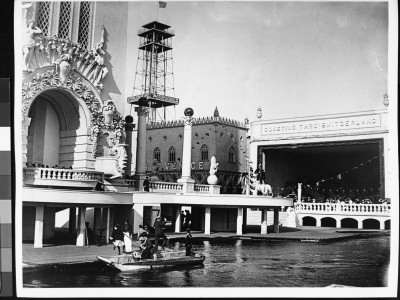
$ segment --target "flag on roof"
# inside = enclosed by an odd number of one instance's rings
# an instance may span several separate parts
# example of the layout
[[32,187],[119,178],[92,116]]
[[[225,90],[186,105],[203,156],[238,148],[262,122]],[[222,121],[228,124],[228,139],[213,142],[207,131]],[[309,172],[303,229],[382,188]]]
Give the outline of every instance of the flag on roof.
[[159,1],[159,8],[165,8],[167,6],[167,2],[163,1]]

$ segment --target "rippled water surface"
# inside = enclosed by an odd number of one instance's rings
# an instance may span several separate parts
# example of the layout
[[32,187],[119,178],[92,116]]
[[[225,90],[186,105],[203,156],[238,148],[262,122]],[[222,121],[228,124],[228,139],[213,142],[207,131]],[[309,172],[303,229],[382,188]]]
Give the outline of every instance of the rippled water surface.
[[[338,284],[362,287],[381,287],[386,286],[386,274],[389,262],[390,246],[390,236],[383,236],[364,239],[358,239],[329,243],[279,242],[246,240],[228,241],[207,241],[193,246],[193,250],[206,256],[203,266],[183,267],[179,269],[151,270],[138,271],[131,273],[112,270],[97,262],[77,267],[70,267],[47,270],[25,270],[23,278],[24,287],[184,287],[188,286],[193,287],[323,287],[332,284]],[[176,242],[175,247],[180,246]]]

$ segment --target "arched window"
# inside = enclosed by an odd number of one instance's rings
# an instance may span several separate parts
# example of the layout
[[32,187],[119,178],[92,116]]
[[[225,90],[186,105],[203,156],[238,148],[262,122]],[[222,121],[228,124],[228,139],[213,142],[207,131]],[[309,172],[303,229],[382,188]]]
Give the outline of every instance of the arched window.
[[203,145],[201,148],[201,161],[208,161],[208,149],[207,145]]
[[155,160],[160,163],[161,162],[160,155],[160,150],[159,148],[155,148],[154,153],[154,160]]
[[235,162],[235,153],[234,148],[235,147],[231,146],[228,153],[229,153],[228,162],[233,163]]
[[174,147],[170,147],[169,152],[169,162],[175,162],[176,158],[175,159],[176,155],[175,157],[175,151]]

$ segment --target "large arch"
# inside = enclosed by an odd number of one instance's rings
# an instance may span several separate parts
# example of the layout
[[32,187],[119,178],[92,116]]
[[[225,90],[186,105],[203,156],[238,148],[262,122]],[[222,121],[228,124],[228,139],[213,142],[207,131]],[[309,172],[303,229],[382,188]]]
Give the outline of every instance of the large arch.
[[341,223],[341,228],[358,228],[358,221],[356,219],[352,218],[345,218],[340,221]]
[[306,216],[302,218],[302,226],[316,226],[316,219],[314,217],[308,216]]
[[363,222],[363,229],[380,229],[380,224],[379,220],[368,218],[370,219],[364,219]]
[[[22,134],[23,142],[23,163],[31,162],[35,162],[35,156],[29,157],[35,152],[30,149],[32,145],[32,129],[29,131],[32,121],[36,123],[36,127],[40,127],[34,119],[35,112],[44,109],[46,118],[42,122],[41,127],[46,127],[47,131],[44,135],[54,136],[57,131],[57,129],[48,126],[51,124],[59,126],[59,131],[66,142],[68,136],[76,140],[80,138],[80,144],[86,149],[72,149],[74,145],[69,140],[67,144],[71,149],[66,151],[71,154],[74,150],[76,155],[80,156],[80,162],[77,167],[90,169],[94,166],[90,161],[94,160],[96,155],[98,135],[102,128],[108,129],[115,124],[108,125],[109,128],[104,124],[104,117],[102,111],[104,104],[98,91],[93,84],[77,71],[71,70],[65,77],[60,77],[59,72],[55,66],[47,66],[36,70],[25,77],[23,81],[22,94],[22,116],[23,130]],[[87,147],[91,145],[92,155],[88,154]],[[71,157],[63,159],[73,163]],[[56,143],[52,143],[50,147],[57,147]],[[56,161],[55,156],[50,161]],[[37,157],[41,158],[41,154]]]
[[73,166],[86,168],[86,161],[92,159],[84,154],[87,152],[87,145],[91,143],[88,136],[87,128],[90,127],[90,114],[83,103],[69,91],[65,89],[49,88],[39,93],[33,100],[31,104],[27,115],[30,121],[28,129],[26,157],[28,165],[41,163],[50,166],[71,167]]
[[335,219],[331,217],[325,217],[321,219],[321,227],[336,227],[337,223],[336,225],[336,219]]

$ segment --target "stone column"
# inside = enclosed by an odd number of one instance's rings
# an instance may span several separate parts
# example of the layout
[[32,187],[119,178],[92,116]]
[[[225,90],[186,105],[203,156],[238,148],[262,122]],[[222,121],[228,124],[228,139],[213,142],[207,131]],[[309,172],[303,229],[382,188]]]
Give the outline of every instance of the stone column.
[[316,227],[321,227],[321,219],[320,218],[316,218]]
[[78,229],[76,242],[76,246],[85,246],[86,244],[86,235],[85,218],[86,208],[84,207],[79,207],[78,210],[79,210],[78,215]]
[[279,233],[279,208],[274,208],[274,233]]
[[336,220],[336,228],[341,228],[341,221],[338,217]]
[[384,230],[385,228],[385,221],[383,220],[378,221],[380,222],[380,230]]
[[237,207],[237,229],[236,234],[238,235],[242,235],[243,233],[243,208],[239,207],[238,209]]
[[148,111],[146,107],[140,106],[135,108],[138,116],[137,141],[136,165],[136,171],[134,177],[135,182],[134,185],[136,190],[143,190],[143,182],[146,176],[145,172],[146,154],[146,118]]
[[267,221],[268,209],[262,209],[261,213],[262,215],[261,232],[261,234],[267,234]]
[[105,232],[104,233],[107,244],[109,242],[109,238],[111,235],[113,228],[113,217],[111,213],[112,209],[111,207],[106,207],[108,208],[103,208],[102,215],[102,228],[105,228]]
[[210,207],[206,207],[205,210],[205,225],[204,234],[211,234],[211,209]]
[[135,127],[133,123],[133,117],[129,115],[125,117],[125,130],[126,134],[127,154],[127,165],[125,171],[125,176],[131,176],[132,170],[131,172],[132,160],[132,132]]
[[144,206],[143,204],[134,204],[133,207],[134,220],[133,223],[133,232],[136,233],[139,231],[139,225],[143,225]]
[[43,233],[44,213],[44,206],[36,206],[35,224],[34,233],[34,248],[42,248],[43,246]]
[[298,183],[298,190],[297,192],[298,198],[297,202],[299,203],[303,202],[301,200],[302,188],[301,190],[302,183]]
[[176,214],[175,227],[175,232],[177,233],[181,232],[181,213],[182,207],[179,205],[178,207],[177,205],[175,210]]
[[176,182],[183,183],[183,192],[186,193],[194,192],[194,185],[195,181],[191,177],[191,161],[192,139],[192,130],[193,118],[192,118],[194,111],[190,108],[186,108],[184,114],[185,114],[184,129],[183,153],[182,158],[182,174],[181,178]]
[[361,220],[357,220],[358,222],[358,229],[363,229],[363,221]]

